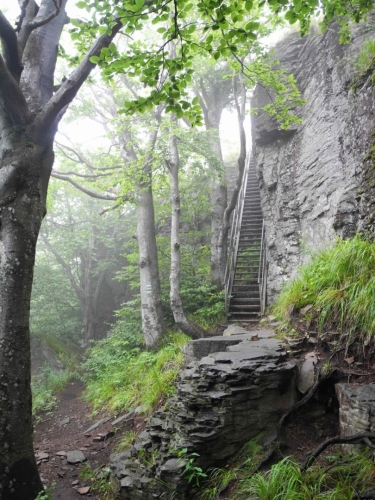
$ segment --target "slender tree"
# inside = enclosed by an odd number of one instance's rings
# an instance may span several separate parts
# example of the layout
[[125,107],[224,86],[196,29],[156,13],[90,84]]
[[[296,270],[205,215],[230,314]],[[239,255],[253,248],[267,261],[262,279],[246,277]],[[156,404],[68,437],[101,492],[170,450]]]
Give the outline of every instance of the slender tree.
[[181,258],[180,251],[181,244],[180,241],[180,211],[179,170],[180,163],[176,133],[177,119],[175,115],[171,116],[170,140],[170,159],[167,163],[170,176],[171,192],[171,260],[170,283],[170,302],[171,308],[176,324],[182,332],[193,338],[199,338],[204,337],[204,330],[197,325],[189,321],[185,315],[181,298],[180,291]]

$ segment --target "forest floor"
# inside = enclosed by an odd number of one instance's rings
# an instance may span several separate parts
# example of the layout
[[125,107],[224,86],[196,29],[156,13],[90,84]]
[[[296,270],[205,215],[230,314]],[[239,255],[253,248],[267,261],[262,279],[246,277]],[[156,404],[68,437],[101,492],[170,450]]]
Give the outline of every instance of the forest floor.
[[[90,405],[82,400],[82,394],[84,387],[83,383],[76,381],[69,384],[58,396],[58,405],[56,409],[44,416],[35,428],[34,443],[35,451],[40,474],[45,485],[52,488],[51,500],[74,500],[89,497],[96,500],[102,500],[105,496],[92,486],[96,475],[101,473],[103,478],[108,477],[109,457],[117,442],[116,438],[103,439],[109,433],[113,433],[112,426],[109,421],[103,422],[94,429],[89,429],[103,419],[109,420],[114,415],[97,415],[93,417]],[[68,452],[79,451],[83,453],[85,460],[75,464],[67,462],[72,458]],[[127,429],[139,428],[143,425],[141,417],[137,417],[127,423]]]

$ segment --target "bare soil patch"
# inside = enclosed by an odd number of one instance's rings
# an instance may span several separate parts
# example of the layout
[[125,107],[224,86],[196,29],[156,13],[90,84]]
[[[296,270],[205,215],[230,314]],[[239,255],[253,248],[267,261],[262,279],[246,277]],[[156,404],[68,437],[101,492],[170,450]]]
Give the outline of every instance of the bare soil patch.
[[[89,468],[94,471],[99,471],[109,466],[109,458],[119,436],[103,439],[103,436],[114,431],[109,420],[90,432],[85,431],[102,419],[108,418],[112,419],[115,416],[104,414],[92,417],[90,405],[82,400],[81,396],[84,386],[82,382],[72,382],[58,396],[58,408],[46,416],[35,426],[34,445],[40,473],[44,484],[48,486],[53,485],[51,500],[75,500],[89,497],[94,500],[102,500],[103,496],[98,492],[93,490],[91,479],[86,480],[80,475],[84,469]],[[74,450],[81,451],[86,458],[84,462],[74,464],[68,463],[66,454]],[[142,427],[142,419],[138,417],[128,422],[122,431],[131,429],[138,430]]]

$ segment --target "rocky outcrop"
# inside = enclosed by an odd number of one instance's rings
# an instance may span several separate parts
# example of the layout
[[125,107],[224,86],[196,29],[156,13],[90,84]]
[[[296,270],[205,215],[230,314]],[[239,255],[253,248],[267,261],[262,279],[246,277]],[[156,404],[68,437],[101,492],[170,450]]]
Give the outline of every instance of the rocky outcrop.
[[[339,416],[340,432],[341,436],[351,436],[360,433],[371,432],[375,431],[375,384],[360,385],[340,383],[335,385],[336,394],[339,404]],[[362,445],[345,445],[350,452],[353,448],[365,447]]]
[[[130,450],[112,457],[114,471],[121,483],[120,498],[129,500],[163,498],[192,499],[191,486],[183,475],[184,464],[192,452],[197,453],[193,466],[206,470],[210,467],[222,465],[226,459],[234,454],[249,440],[267,428],[277,423],[281,415],[294,404],[296,367],[294,361],[289,361],[280,341],[270,337],[270,332],[260,330],[255,337],[253,333],[225,337],[217,337],[190,342],[188,356],[193,359],[179,377],[176,395],[167,402],[165,409],[154,413],[146,429],[139,437]],[[179,460],[178,451],[186,448],[186,452]]]
[[[279,291],[283,282],[295,275],[298,265],[304,262],[312,252],[325,246],[339,236],[346,238],[354,235],[357,230],[374,231],[373,201],[369,183],[364,177],[363,161],[372,147],[374,126],[375,90],[368,75],[359,82],[355,91],[352,85],[356,78],[356,71],[353,61],[366,40],[372,36],[366,24],[354,28],[351,44],[339,45],[338,27],[333,26],[323,35],[310,35],[301,39],[298,34],[291,35],[276,48],[276,58],[280,61],[280,65],[294,74],[306,104],[296,111],[302,118],[302,124],[287,131],[281,130],[275,121],[263,112],[254,117],[252,122],[253,148],[261,191],[262,205],[267,234],[269,255],[268,293],[271,300]],[[253,107],[260,108],[268,102],[269,96],[263,89],[257,88],[252,103]]]

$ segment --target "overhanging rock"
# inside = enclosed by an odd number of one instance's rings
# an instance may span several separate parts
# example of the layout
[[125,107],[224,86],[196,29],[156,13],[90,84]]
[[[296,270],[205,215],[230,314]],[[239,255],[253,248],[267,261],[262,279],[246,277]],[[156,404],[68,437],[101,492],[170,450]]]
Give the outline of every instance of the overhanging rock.
[[121,484],[120,498],[129,499],[179,498],[184,499],[192,498],[187,481],[181,475],[183,464],[178,458],[178,450],[187,448],[189,454],[193,452],[198,454],[194,464],[205,470],[213,466],[218,466],[235,453],[248,441],[270,426],[275,425],[282,414],[294,404],[296,367],[295,363],[289,360],[279,340],[270,337],[270,331],[258,332],[259,340],[251,341],[254,334],[226,337],[218,337],[190,342],[188,348],[189,356],[194,359],[181,374],[178,381],[176,395],[169,400],[165,408],[154,413],[146,429],[138,438],[130,450],[112,457],[113,468]]

